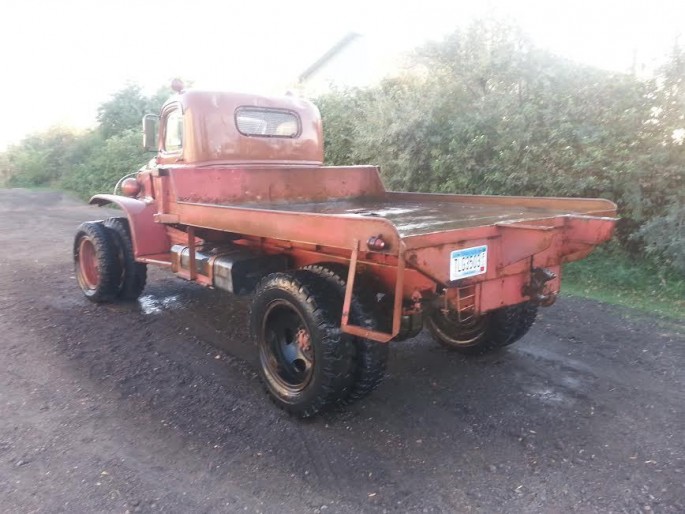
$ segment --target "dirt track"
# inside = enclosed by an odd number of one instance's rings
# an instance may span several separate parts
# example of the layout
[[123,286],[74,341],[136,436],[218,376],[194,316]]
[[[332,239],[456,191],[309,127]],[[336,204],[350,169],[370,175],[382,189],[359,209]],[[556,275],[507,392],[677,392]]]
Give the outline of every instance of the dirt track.
[[3,512],[291,512],[349,512],[372,511],[433,512],[685,511],[685,323],[656,321],[631,311],[567,297],[545,311],[525,340],[498,355],[469,359],[445,352],[425,335],[392,346],[389,375],[380,389],[365,402],[308,422],[293,420],[273,407],[264,395],[253,368],[254,354],[245,329],[247,302],[189,284],[154,270],[140,304],[96,306],[85,300],[75,284],[70,257],[73,230],[80,221],[104,217],[108,213],[62,197],[59,193],[0,190],[0,495]]

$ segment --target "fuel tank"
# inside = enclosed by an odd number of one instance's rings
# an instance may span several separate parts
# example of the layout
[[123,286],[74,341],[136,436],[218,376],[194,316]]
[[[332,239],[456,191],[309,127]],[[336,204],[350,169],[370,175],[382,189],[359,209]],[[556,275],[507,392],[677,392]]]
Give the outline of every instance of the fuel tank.
[[[253,291],[260,279],[268,274],[278,271],[282,271],[288,268],[288,259],[286,255],[275,255],[257,254],[247,249],[234,245],[211,248],[201,248],[195,251],[195,264],[197,273],[206,277],[210,280],[212,286],[234,294],[247,294]],[[176,273],[190,271],[190,250],[187,246],[175,245],[171,248],[172,260],[172,270]]]

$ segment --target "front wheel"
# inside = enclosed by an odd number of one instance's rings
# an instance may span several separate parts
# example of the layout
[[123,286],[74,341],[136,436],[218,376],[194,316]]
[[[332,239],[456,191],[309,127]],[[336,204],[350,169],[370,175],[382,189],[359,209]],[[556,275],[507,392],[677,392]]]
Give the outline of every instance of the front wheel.
[[259,373],[267,391],[276,405],[290,413],[302,417],[310,417],[335,404],[343,397],[347,396],[353,373],[351,344],[341,331],[337,320],[342,305],[331,286],[312,272],[301,270],[291,273],[273,273],[262,280],[255,293],[250,315],[251,332],[259,348]]
[[426,324],[433,338],[441,345],[451,350],[468,355],[477,355],[491,352],[512,344],[525,335],[534,323],[537,312],[537,305],[531,302],[527,302],[518,305],[501,308],[465,321],[459,321],[455,312],[451,311],[445,314],[441,309],[433,309],[426,318]]
[[111,235],[116,242],[118,249],[118,255],[120,267],[122,273],[118,295],[119,299],[125,301],[135,301],[142,293],[146,284],[147,270],[147,265],[136,261],[134,255],[133,246],[131,238],[129,224],[127,218],[109,218],[103,222],[105,226],[109,231]]
[[121,269],[118,256],[119,250],[113,237],[101,222],[85,222],[79,226],[74,240],[73,253],[76,277],[79,285],[85,296],[91,301],[98,303],[113,301],[118,296],[121,273]]

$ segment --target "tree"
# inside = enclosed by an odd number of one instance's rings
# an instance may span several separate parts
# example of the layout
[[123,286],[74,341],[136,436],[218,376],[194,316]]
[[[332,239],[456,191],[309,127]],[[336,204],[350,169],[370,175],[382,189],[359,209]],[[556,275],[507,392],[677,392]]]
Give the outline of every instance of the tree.
[[641,206],[644,213],[644,222],[633,238],[646,245],[647,252],[661,261],[685,273],[685,49],[675,46],[667,63],[659,69],[656,77],[650,81],[650,89],[646,97],[650,115],[643,125],[641,147],[649,146],[651,159],[639,178],[642,191]]
[[519,29],[496,20],[481,20],[441,41],[418,48],[410,58],[412,73],[391,78],[370,89],[337,91],[318,100],[324,119],[326,161],[336,163],[368,162],[381,165],[384,181],[390,189],[460,193],[604,197],[617,202],[621,218],[618,233],[623,246],[630,251],[671,256],[663,262],[676,263],[675,254],[682,251],[685,170],[685,57],[679,49],[654,80],[644,81],[628,74],[613,73],[574,63],[536,48]]
[[99,107],[98,112],[99,126],[92,130],[78,131],[62,127],[54,127],[49,130],[32,134],[0,155],[0,183],[16,187],[28,187],[43,186],[64,187],[86,197],[98,192],[110,190],[122,175],[135,171],[145,162],[146,157],[142,150],[140,127],[143,113],[158,112],[169,95],[166,87],[160,89],[149,97],[143,96],[138,85],[127,85]]
[[141,87],[136,84],[130,84],[113,94],[111,99],[99,106],[97,118],[99,125],[99,129],[105,139],[132,129],[139,129],[143,115],[150,113],[159,113],[161,106],[169,96],[169,89],[165,87],[158,89],[153,95],[148,97],[143,95]]

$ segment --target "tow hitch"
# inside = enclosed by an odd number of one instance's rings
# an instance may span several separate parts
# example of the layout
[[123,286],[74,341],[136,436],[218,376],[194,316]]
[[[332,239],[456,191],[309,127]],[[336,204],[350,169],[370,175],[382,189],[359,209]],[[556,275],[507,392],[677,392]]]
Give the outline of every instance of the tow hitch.
[[544,268],[534,268],[531,273],[531,277],[530,281],[523,289],[523,295],[528,296],[535,302],[544,307],[552,305],[556,301],[557,293],[551,291],[545,292],[545,284],[550,281],[555,279],[558,276],[553,272]]

